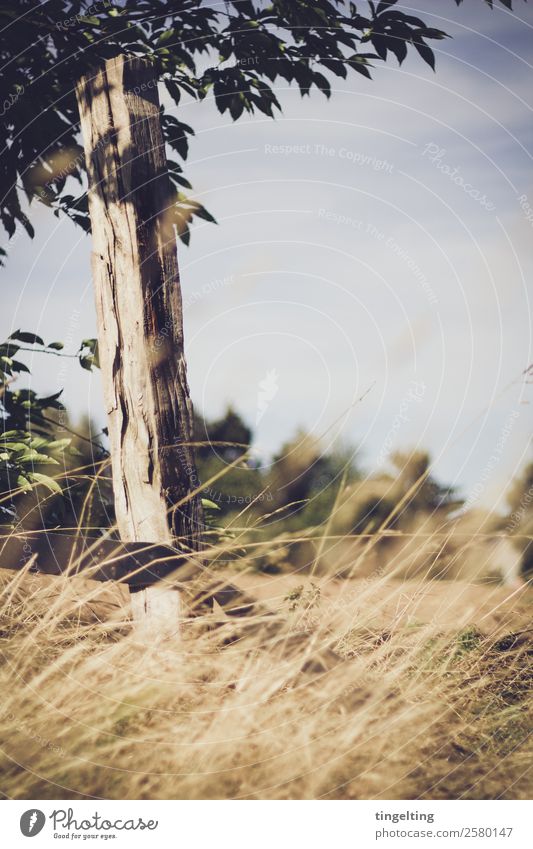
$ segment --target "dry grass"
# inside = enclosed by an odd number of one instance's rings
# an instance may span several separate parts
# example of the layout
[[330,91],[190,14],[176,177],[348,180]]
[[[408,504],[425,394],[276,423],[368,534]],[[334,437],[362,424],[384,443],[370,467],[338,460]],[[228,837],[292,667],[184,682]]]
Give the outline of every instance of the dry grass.
[[[237,619],[217,608],[185,622],[181,635],[168,636],[160,646],[144,644],[127,619],[123,590],[78,579],[45,578],[4,573],[2,600],[2,793],[10,798],[340,798],[344,799],[529,798],[533,789],[527,772],[531,759],[531,701],[533,633],[526,625],[532,590],[514,591],[477,586],[473,596],[485,602],[484,612],[472,605],[472,588],[464,585],[469,604],[445,594],[449,582],[410,581],[408,585],[386,575],[358,582],[336,581],[334,594],[302,577],[303,588],[286,599],[278,592],[253,615]],[[442,602],[428,610],[419,601],[429,588]]]

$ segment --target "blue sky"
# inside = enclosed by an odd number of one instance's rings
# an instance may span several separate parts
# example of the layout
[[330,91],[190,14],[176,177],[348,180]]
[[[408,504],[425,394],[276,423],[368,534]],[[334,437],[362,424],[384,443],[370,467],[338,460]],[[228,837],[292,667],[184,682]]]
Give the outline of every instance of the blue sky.
[[[531,363],[532,222],[527,220],[526,204],[533,206],[533,38],[533,4],[515,3],[515,15],[501,8],[491,12],[481,0],[467,0],[459,9],[450,1],[401,4],[454,36],[436,44],[437,74],[413,56],[399,69],[394,61],[375,70],[373,83],[358,76],[336,83],[330,102],[319,93],[303,101],[293,89],[278,90],[284,113],[275,120],[245,117],[235,124],[217,113],[212,103],[182,103],[181,118],[196,128],[186,172],[198,196],[220,223],[195,226],[190,248],[179,247],[190,381],[194,403],[209,416],[221,415],[230,402],[256,427],[256,450],[267,458],[301,426],[328,442],[356,444],[368,472],[383,464],[390,450],[422,447],[431,450],[437,476],[458,486],[471,503],[500,507],[507,483],[530,456],[531,390],[522,373]],[[88,239],[67,221],[60,221],[36,209],[37,237],[17,237],[3,276],[9,305],[2,318],[3,335],[20,326],[66,342],[73,352],[82,338],[95,335]],[[99,375],[82,372],[74,361],[34,358],[34,388],[52,392],[65,385],[64,401],[74,413],[87,412],[103,423]]]

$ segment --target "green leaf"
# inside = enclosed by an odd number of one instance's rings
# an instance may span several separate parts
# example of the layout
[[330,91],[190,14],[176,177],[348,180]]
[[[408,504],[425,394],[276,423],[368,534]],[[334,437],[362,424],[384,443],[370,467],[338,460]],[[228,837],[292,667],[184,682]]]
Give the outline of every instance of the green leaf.
[[46,475],[37,472],[33,472],[28,474],[28,479],[32,482],[44,485],[46,487],[51,491],[58,494],[62,494],[62,489],[58,482],[54,479]]
[[20,372],[31,373],[29,368],[23,363],[22,362],[13,360],[12,363],[12,367],[13,371],[18,372]]
[[217,224],[215,217],[210,213],[201,205],[200,205],[194,209],[194,215],[203,219],[211,223]]
[[[100,366],[98,352],[98,341],[94,338],[83,340],[78,351],[79,360],[81,367],[91,372],[93,366],[99,368]],[[89,353],[85,350],[87,349]]]
[[59,465],[58,461],[48,455],[42,454],[35,450],[31,449],[23,454],[18,458],[18,462],[25,464],[30,463],[39,463]]
[[356,55],[353,55],[347,62],[353,70],[363,75],[369,79],[371,79],[371,75],[369,70],[369,66],[366,60],[362,59]]
[[187,246],[190,244],[190,230],[186,225],[186,229],[180,230],[178,230],[178,236],[181,241]]
[[80,347],[80,351],[85,347],[89,348],[90,350],[94,352],[97,344],[97,340],[94,338],[88,338],[90,339],[86,339],[82,340]]
[[431,67],[434,72],[435,69],[435,57],[433,51],[422,40],[418,41],[416,40],[413,42],[416,49],[423,60]]
[[175,29],[169,29],[162,34],[158,39],[156,43],[156,48],[168,42],[177,35]]
[[400,66],[406,57],[407,53],[407,46],[406,42],[400,39],[390,39],[389,42],[389,50],[394,53],[398,61]]
[[5,447],[12,453],[16,453],[22,451],[27,451],[28,447],[27,443],[19,442],[6,442]]
[[209,499],[205,498],[201,498],[201,503],[203,508],[209,510],[220,510],[220,509],[219,505],[218,505]]
[[243,95],[239,93],[232,96],[229,101],[229,110],[232,117],[234,121],[238,120],[242,113],[244,109],[244,100]]
[[32,488],[29,479],[20,473],[17,478],[17,487],[20,487],[24,492],[31,491]]
[[314,72],[313,79],[314,83],[320,90],[324,92],[325,96],[329,99],[331,95],[331,87],[329,82],[325,76],[318,72]]
[[64,438],[62,439],[54,440],[48,443],[48,450],[63,450],[70,445],[72,440],[69,438]]
[[57,341],[48,344],[47,347],[50,349],[59,351],[63,349],[64,347],[64,343]]
[[180,100],[181,96],[181,90],[177,83],[173,80],[165,80],[164,83],[167,90],[176,104],[178,104]]
[[49,444],[49,440],[44,437],[32,437],[29,441],[29,447],[36,449],[43,448]]
[[63,392],[63,388],[56,393],[49,396],[41,397],[37,399],[40,406],[44,408],[47,407],[53,407],[56,409],[61,410],[65,408],[62,403],[58,401],[59,398]]
[[23,332],[18,330],[12,334],[7,338],[29,344],[38,344],[44,346],[44,342],[42,338],[35,334],[28,332]]
[[80,356],[79,361],[82,368],[91,372],[94,364],[94,355],[88,355],[86,356]]

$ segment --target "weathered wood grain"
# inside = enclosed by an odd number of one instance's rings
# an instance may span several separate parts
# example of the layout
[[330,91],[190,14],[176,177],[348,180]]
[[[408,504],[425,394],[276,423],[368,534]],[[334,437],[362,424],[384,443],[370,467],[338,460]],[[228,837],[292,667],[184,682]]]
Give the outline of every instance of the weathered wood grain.
[[98,323],[99,354],[108,417],[117,523],[123,541],[173,543],[185,551],[197,550],[202,524],[200,501],[191,494],[198,484],[192,448],[192,409],[187,382],[183,335],[182,308],[175,236],[168,213],[172,200],[160,120],[156,78],[147,59],[121,56],[110,60],[77,83],[77,92],[89,180],[89,204],[93,245],[92,264]]
[[[99,353],[107,411],[117,523],[122,541],[172,543],[184,552],[195,552],[201,544],[202,515],[200,498],[194,492],[198,485],[192,446],[193,412],[188,389],[184,351],[182,307],[175,236],[169,211],[173,203],[161,127],[157,81],[149,59],[120,56],[109,60],[77,83],[77,94],[89,181],[89,207],[93,242],[92,265],[98,324]],[[132,610],[141,617],[162,609],[178,612],[179,600],[170,597],[164,605],[159,590],[153,605],[149,597],[152,590],[143,590],[144,596],[136,595]]]

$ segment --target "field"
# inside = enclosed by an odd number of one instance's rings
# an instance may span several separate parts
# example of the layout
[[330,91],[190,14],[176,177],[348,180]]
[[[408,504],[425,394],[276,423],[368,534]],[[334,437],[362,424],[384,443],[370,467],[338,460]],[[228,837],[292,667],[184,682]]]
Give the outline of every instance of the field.
[[[208,570],[209,577],[183,586],[188,617],[163,638],[131,626],[125,588],[80,578],[49,577],[2,570],[2,657],[3,795],[13,798],[83,798],[466,799],[526,799],[531,795],[533,643],[530,612],[533,591],[526,586],[379,574],[353,579],[303,573],[265,575],[244,560],[238,566]],[[221,588],[229,581],[245,594],[224,607],[213,598],[214,582]],[[234,615],[243,598],[255,602],[243,615]]]
[[[321,0],[142,2],[4,0],[0,14],[1,139],[0,266],[5,275],[0,361],[0,798],[12,800],[129,800],[145,812],[140,800],[404,800],[410,814],[416,800],[527,800],[533,799],[533,522],[531,255],[531,129],[533,0],[420,0],[415,9],[396,0]],[[53,838],[110,839],[129,829],[120,820],[55,829]],[[217,815],[212,825],[237,847],[268,839],[257,823],[224,829]],[[30,805],[12,821],[17,838],[38,835],[48,815]],[[472,835],[510,837],[514,826],[487,828],[477,821]],[[189,837],[174,809],[168,823],[182,842]],[[410,820],[384,811],[374,822]]]

